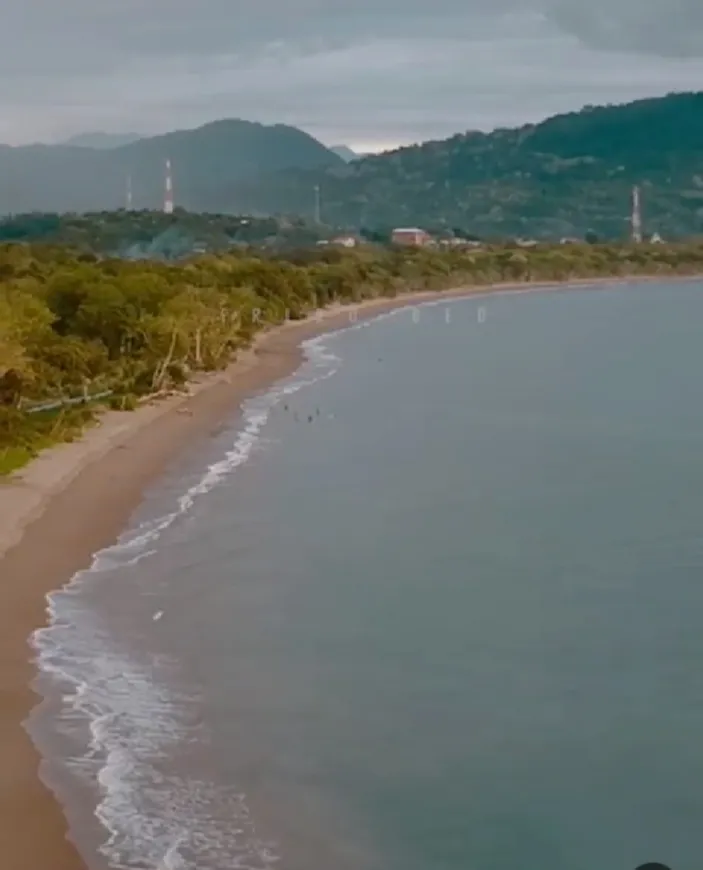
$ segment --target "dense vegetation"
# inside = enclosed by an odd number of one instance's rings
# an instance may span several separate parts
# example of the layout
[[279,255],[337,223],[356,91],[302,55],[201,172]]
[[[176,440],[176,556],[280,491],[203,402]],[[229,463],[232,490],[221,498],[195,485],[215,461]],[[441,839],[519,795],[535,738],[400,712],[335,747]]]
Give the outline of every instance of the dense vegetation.
[[110,148],[101,148],[64,145],[0,146],[0,176],[3,180],[0,210],[3,214],[36,211],[81,212],[120,208],[126,204],[127,176],[131,178],[132,202],[135,209],[160,208],[164,200],[165,159],[171,159],[176,203],[194,211],[242,212],[231,193],[234,182],[294,167],[305,169],[344,165],[344,161],[311,136],[296,128],[284,125],[268,126],[241,120],[222,120],[191,130],[177,131]]
[[642,185],[645,230],[673,240],[703,233],[703,92],[638,101],[623,106],[591,107],[514,129],[500,129],[491,133],[467,132],[443,141],[428,142],[330,168],[323,172],[290,170],[266,181],[261,179],[232,187],[231,202],[248,211],[312,214],[311,188],[320,185],[323,219],[335,225],[457,227],[485,238],[527,237],[540,239],[583,238],[589,230],[605,240],[623,240],[627,235],[632,185]]
[[[364,247],[351,251],[331,249],[306,250],[290,256],[261,258],[245,254],[200,257],[176,266],[154,261],[103,259],[58,247],[10,244],[0,247],[0,470],[8,471],[24,463],[41,448],[54,441],[71,438],[91,417],[90,405],[64,405],[65,399],[110,393],[104,400],[118,408],[133,408],[140,398],[184,385],[194,373],[223,367],[258,331],[287,319],[300,319],[319,307],[383,296],[392,297],[402,291],[438,290],[457,285],[481,286],[500,281],[524,282],[607,276],[703,274],[703,246],[640,246],[627,248],[590,245],[537,246],[533,248],[503,247],[458,251]],[[37,412],[37,406],[54,402],[60,406]]]
[[303,219],[259,218],[219,214],[192,213],[177,208],[173,214],[166,214],[162,211],[110,211],[82,214],[33,213],[16,215],[0,219],[0,242],[26,242],[68,246],[84,252],[91,252],[130,259],[178,259],[198,253],[222,253],[237,248],[251,247],[279,250],[309,246],[325,235],[325,228]]

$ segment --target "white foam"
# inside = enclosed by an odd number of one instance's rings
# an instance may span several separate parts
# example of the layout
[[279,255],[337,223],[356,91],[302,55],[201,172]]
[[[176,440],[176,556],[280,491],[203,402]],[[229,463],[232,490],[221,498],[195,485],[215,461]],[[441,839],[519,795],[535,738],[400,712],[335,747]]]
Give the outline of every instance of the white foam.
[[[143,523],[121,536],[116,544],[97,553],[90,568],[77,574],[63,589],[46,597],[50,625],[35,632],[32,639],[40,671],[62,694],[62,710],[51,722],[57,729],[74,732],[77,721],[87,723],[90,732],[88,751],[81,757],[62,760],[62,765],[79,779],[100,790],[95,814],[105,829],[107,838],[101,850],[114,870],[151,866],[163,870],[270,870],[278,860],[276,845],[259,837],[243,796],[188,775],[172,773],[168,761],[178,756],[178,747],[208,741],[200,725],[194,726],[188,712],[198,708],[198,699],[176,692],[175,663],[154,657],[140,661],[135,650],[126,651],[103,623],[82,592],[86,583],[98,580],[103,573],[133,565],[154,553],[160,536],[191,507],[244,463],[261,441],[263,429],[274,407],[284,398],[336,373],[340,360],[326,345],[337,334],[370,326],[372,322],[399,315],[403,309],[398,309],[355,323],[302,343],[307,362],[292,379],[274,386],[268,393],[242,404],[242,423],[234,443],[222,459],[209,466],[198,482],[179,497],[172,511]],[[156,622],[162,612],[158,611],[152,617]]]
[[[198,699],[176,692],[175,663],[152,657],[141,662],[135,650],[124,651],[82,593],[85,584],[112,570],[132,565],[155,552],[158,539],[174,522],[250,457],[274,406],[284,398],[335,373],[340,359],[325,347],[326,335],[303,343],[306,362],[294,378],[243,404],[242,424],[232,447],[222,459],[209,466],[198,482],[177,499],[173,511],[143,523],[120,537],[116,544],[97,553],[90,568],[77,574],[65,588],[46,597],[50,625],[35,632],[32,639],[41,674],[61,691],[62,709],[52,722],[59,730],[75,731],[76,722],[86,722],[90,735],[86,755],[61,762],[72,774],[100,791],[95,814],[108,835],[101,849],[111,868],[155,867],[166,870],[219,870],[224,866],[246,870],[268,870],[277,862],[276,844],[260,839],[243,796],[188,775],[170,773],[169,759],[178,758],[178,746],[206,744],[207,736],[187,715],[198,706]],[[164,613],[158,610],[151,618],[157,622]]]
[[118,567],[126,567],[137,563],[155,552],[154,544],[173,523],[192,508],[198,497],[208,493],[248,459],[261,440],[261,433],[273,409],[282,399],[295,393],[305,387],[330,377],[336,373],[340,359],[325,347],[328,337],[342,331],[338,331],[302,343],[302,347],[306,356],[306,363],[292,380],[275,386],[265,394],[243,403],[242,410],[243,422],[233,446],[224,457],[211,465],[197,482],[178,498],[173,511],[159,517],[145,521],[136,528],[122,535],[115,544],[100,551],[94,558],[90,573],[113,570]]

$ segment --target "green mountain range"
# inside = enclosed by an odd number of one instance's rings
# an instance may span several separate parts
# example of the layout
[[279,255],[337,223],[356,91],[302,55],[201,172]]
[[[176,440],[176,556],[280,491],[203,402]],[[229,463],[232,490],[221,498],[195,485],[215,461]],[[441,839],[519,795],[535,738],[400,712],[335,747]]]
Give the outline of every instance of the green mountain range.
[[585,236],[589,231],[605,239],[618,239],[628,232],[632,186],[640,184],[645,231],[671,238],[703,233],[703,96],[703,92],[677,94],[615,106],[591,107],[517,128],[459,134],[447,139],[399,149],[316,172],[293,170],[254,184],[241,184],[231,191],[231,203],[250,211],[313,213],[313,188],[319,184],[322,220],[337,225],[380,227],[418,224],[429,229],[455,229],[485,237],[505,236],[544,239]]
[[255,182],[259,177],[294,167],[305,170],[344,166],[344,161],[311,136],[296,128],[284,125],[266,125],[240,120],[221,120],[193,130],[176,131],[164,135],[144,138],[115,147],[106,147],[102,136],[97,148],[95,137],[89,137],[92,145],[86,148],[85,139],[71,145],[0,146],[0,213],[49,212],[85,212],[120,208],[126,205],[127,177],[131,178],[132,204],[134,209],[159,208],[164,201],[165,159],[171,159],[175,197],[178,205],[194,211],[240,211],[230,192],[237,181]]
[[640,185],[645,233],[658,233],[668,240],[703,233],[703,92],[677,94],[615,106],[589,107],[533,124],[485,133],[475,131],[350,161],[299,129],[282,125],[269,126],[238,120],[226,120],[112,147],[32,146],[13,148],[0,145],[0,213],[99,211],[124,207],[127,175],[131,178],[133,209],[159,209],[163,201],[165,159],[171,158],[176,205],[191,211],[261,216],[287,214],[313,219],[319,195],[321,222],[334,227],[381,229],[402,225],[420,225],[432,231],[453,232],[487,238],[520,237],[538,239],[592,236],[612,241],[627,235],[633,185]]

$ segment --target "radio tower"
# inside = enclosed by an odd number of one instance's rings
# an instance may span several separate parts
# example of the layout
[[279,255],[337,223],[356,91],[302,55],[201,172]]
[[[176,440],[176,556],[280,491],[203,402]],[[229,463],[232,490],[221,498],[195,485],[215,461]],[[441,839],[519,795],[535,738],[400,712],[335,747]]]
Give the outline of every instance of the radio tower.
[[164,213],[169,214],[173,213],[174,209],[173,190],[171,167],[171,163],[170,159],[166,159],[166,166],[165,191],[164,205],[163,208]]
[[634,186],[632,193],[631,235],[631,239],[633,243],[642,243],[642,226],[641,211],[640,190],[638,186]]
[[127,175],[126,182],[126,210],[128,211],[132,209],[132,186],[131,175]]

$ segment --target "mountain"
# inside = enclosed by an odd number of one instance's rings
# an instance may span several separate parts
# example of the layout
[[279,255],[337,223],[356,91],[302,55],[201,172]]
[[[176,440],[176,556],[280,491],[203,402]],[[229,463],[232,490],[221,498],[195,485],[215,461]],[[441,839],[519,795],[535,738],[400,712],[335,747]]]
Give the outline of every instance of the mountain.
[[632,186],[641,186],[645,233],[659,232],[666,240],[703,232],[703,92],[676,94],[614,106],[588,107],[535,124],[485,133],[473,131],[348,162],[303,131],[284,125],[267,126],[239,120],[218,121],[195,130],[179,131],[109,149],[68,146],[0,147],[0,208],[1,212],[54,211],[99,211],[124,205],[127,175],[131,175],[134,209],[159,208],[163,199],[165,158],[172,160],[176,204],[192,211],[261,215],[292,214],[313,218],[316,202],[315,187],[319,187],[322,222],[330,225],[374,229],[418,224],[432,230],[452,230],[485,238],[520,237],[547,239],[593,235],[606,239],[621,239],[627,232]]
[[583,236],[588,232],[607,239],[621,238],[627,233],[633,184],[641,185],[644,228],[670,239],[703,232],[703,92],[676,94],[619,105],[588,107],[534,124],[487,133],[471,132],[362,159],[320,172],[290,171],[256,183],[241,184],[230,194],[245,211],[312,213],[312,188],[319,184],[322,219],[335,225],[382,227],[417,224],[432,229],[451,228],[485,237],[507,236],[552,239]]
[[345,162],[349,162],[355,160],[361,156],[345,145],[337,145],[329,147],[331,151],[341,157]]
[[134,133],[116,134],[112,134],[101,132],[93,132],[75,135],[62,143],[63,145],[81,147],[85,147],[99,149],[110,149],[133,143],[143,138],[141,134]]
[[164,196],[165,159],[171,159],[176,204],[194,211],[239,211],[231,193],[234,184],[243,180],[256,181],[260,176],[295,167],[302,170],[324,169],[344,165],[344,161],[311,136],[296,128],[283,125],[268,126],[241,120],[220,120],[193,130],[177,131],[108,149],[67,145],[0,146],[0,213],[20,213],[34,211],[57,212],[82,212],[121,208],[125,204],[127,177],[131,178],[134,209],[159,208]]

